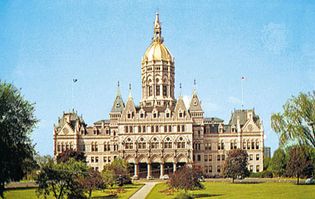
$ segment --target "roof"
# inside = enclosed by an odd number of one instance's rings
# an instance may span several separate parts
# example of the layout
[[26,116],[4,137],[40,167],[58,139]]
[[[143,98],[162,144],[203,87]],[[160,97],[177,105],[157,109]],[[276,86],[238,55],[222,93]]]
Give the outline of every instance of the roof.
[[224,122],[224,120],[216,117],[211,117],[209,118],[204,118],[204,121],[211,122],[218,122],[219,123]]

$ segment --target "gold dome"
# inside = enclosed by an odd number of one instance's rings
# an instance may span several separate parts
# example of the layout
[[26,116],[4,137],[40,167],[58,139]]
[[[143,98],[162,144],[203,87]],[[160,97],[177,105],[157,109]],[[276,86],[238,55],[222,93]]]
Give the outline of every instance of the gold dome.
[[154,24],[154,37],[152,38],[152,42],[150,46],[147,49],[142,59],[142,63],[143,62],[149,61],[147,62],[154,61],[173,61],[172,56],[170,52],[167,48],[163,43],[163,38],[161,35],[161,25],[159,19],[159,15],[157,12]]
[[172,61],[172,56],[170,52],[167,48],[163,43],[157,41],[153,41],[149,47],[147,49],[143,57],[142,62],[149,61],[162,61],[160,60],[167,61]]

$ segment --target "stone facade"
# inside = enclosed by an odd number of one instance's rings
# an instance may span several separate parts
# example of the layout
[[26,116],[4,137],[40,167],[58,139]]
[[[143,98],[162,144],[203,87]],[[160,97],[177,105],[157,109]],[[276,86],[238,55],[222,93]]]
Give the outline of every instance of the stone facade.
[[173,172],[184,164],[193,165],[200,168],[207,176],[219,176],[227,153],[230,149],[239,148],[246,149],[249,155],[249,169],[254,172],[262,171],[263,165],[264,130],[260,118],[256,115],[254,110],[236,110],[232,113],[230,121],[226,124],[220,118],[205,118],[196,89],[194,89],[189,107],[185,106],[182,96],[175,99],[174,94],[175,70],[174,59],[164,43],[158,13],[154,23],[154,34],[151,44],[146,51],[142,59],[141,67],[142,89],[142,99],[137,107],[134,102],[131,93],[131,87],[126,104],[122,99],[118,85],[116,96],[108,120],[100,120],[89,126],[84,121],[75,111],[64,113],[54,127],[54,156],[67,149],[72,149],[83,151],[86,155],[88,164],[92,167],[101,171],[104,166],[118,157],[125,159],[130,165],[131,171],[135,177],[157,178]]

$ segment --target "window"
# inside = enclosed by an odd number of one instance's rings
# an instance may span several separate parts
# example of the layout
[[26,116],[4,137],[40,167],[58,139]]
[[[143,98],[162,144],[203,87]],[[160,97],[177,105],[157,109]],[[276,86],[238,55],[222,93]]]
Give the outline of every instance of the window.
[[154,132],[154,126],[151,126],[151,132]]
[[108,143],[104,143],[104,151],[110,151],[110,145]]
[[256,154],[256,160],[259,160],[260,159],[259,154]]
[[217,155],[217,161],[220,161],[220,155]]
[[217,167],[217,172],[220,173],[221,171],[221,169],[219,165]]
[[208,160],[208,155],[204,155],[204,161],[207,162]]
[[180,137],[177,143],[177,148],[185,148],[185,142],[183,138],[181,137]]
[[222,161],[226,160],[225,159],[225,155],[222,155]]
[[98,160],[98,156],[95,157],[95,162],[97,163],[99,159]]
[[94,163],[94,157],[92,155],[91,159],[91,163]]
[[146,132],[146,128],[147,127],[143,126],[143,129],[142,129],[144,133]]
[[153,92],[152,94],[152,86],[149,86],[149,96],[152,96]]
[[212,166],[209,166],[209,173],[212,173]]
[[164,132],[167,132],[167,126],[164,126]]
[[177,132],[180,132],[180,126],[178,124],[177,128]]
[[197,155],[197,161],[201,161],[201,156],[199,155]]
[[98,147],[97,142],[92,142],[91,145],[91,151],[94,152],[98,151]]
[[181,118],[183,117],[183,113],[181,111],[179,114],[180,119]]
[[128,133],[128,129],[129,130],[127,125],[126,127],[125,125],[125,133]]
[[169,125],[169,132],[172,132],[172,127],[173,126]]
[[159,96],[160,94],[160,85],[156,85],[156,95]]
[[107,162],[107,157],[105,155],[103,158],[103,162],[107,163],[105,162]]
[[212,155],[209,155],[209,161],[212,161]]
[[243,144],[243,148],[245,151],[246,147],[246,141],[244,139]]
[[141,133],[141,126],[138,126],[138,132]]
[[133,131],[133,127],[131,125],[129,128],[130,133],[134,132]]
[[156,126],[155,128],[155,132],[159,132],[159,126]]
[[250,165],[250,170],[249,168],[250,172],[253,172],[253,165]]
[[170,117],[170,113],[166,113],[166,117],[169,118]]
[[185,132],[185,125],[182,125],[182,132]]
[[250,154],[249,156],[249,160],[253,160],[253,154]]
[[151,147],[152,149],[156,149],[159,148],[159,143],[157,139],[155,138],[154,137],[151,143]]
[[167,86],[163,86],[163,96],[167,96]]
[[255,149],[255,145],[254,147],[255,144],[253,140],[251,143],[251,149]]
[[259,165],[256,165],[256,172],[259,172],[260,168]]
[[172,148],[172,143],[169,137],[167,137],[164,143],[164,148]]
[[260,142],[256,141],[256,149],[259,149],[259,143]]

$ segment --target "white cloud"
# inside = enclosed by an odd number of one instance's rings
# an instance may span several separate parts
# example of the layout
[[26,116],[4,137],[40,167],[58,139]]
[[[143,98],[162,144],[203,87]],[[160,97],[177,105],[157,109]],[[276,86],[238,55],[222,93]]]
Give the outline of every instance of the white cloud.
[[236,105],[242,105],[242,101],[238,98],[233,96],[231,96],[228,98],[228,102],[233,104]]
[[262,34],[262,41],[263,45],[266,49],[272,53],[277,54],[281,54],[286,48],[288,44],[287,43],[287,33],[286,26],[283,24],[278,24],[271,22],[269,23],[263,27]]

